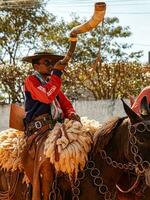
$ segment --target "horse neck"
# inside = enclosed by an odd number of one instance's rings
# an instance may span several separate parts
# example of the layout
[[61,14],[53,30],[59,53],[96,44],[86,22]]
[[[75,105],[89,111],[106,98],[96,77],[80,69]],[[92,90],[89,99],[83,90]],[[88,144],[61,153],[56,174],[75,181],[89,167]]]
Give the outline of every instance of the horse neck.
[[128,162],[129,146],[129,141],[128,137],[129,133],[128,128],[129,121],[128,118],[125,118],[117,129],[114,130],[113,136],[111,140],[106,147],[106,150],[113,160],[118,161],[116,162],[126,163]]
[[[117,163],[126,163],[128,162],[126,158],[126,150],[128,147],[128,123],[126,119],[124,119],[120,126],[115,130],[114,131],[113,135],[109,142],[104,149],[106,152],[107,156],[109,156],[113,161],[117,161]],[[113,190],[115,185],[118,181],[123,172],[123,170],[118,169],[120,168],[115,168],[112,166],[107,164],[105,160],[100,156],[100,153],[96,153],[98,154],[95,154],[94,159],[96,166],[100,171],[103,178],[104,182],[108,187],[111,192]]]
[[129,148],[130,150],[129,143],[129,128],[128,130],[129,123],[130,123],[128,118],[124,119],[121,125],[118,129],[116,133],[116,138],[115,138],[117,142],[119,140],[120,142],[118,144],[119,153],[118,154],[118,162],[124,162],[122,163],[126,164],[130,161],[129,156],[130,152]]

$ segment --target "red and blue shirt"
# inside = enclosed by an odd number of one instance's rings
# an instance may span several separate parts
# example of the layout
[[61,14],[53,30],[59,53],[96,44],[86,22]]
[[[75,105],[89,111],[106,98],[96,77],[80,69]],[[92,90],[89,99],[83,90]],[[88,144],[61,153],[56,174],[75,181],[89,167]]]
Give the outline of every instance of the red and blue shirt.
[[[61,72],[58,70],[53,70],[51,77],[49,81],[44,83],[44,84],[39,80],[35,74],[28,76],[25,81],[25,108],[26,114],[25,123],[30,123],[32,119],[33,119],[38,116],[47,113],[52,114],[51,111],[51,106],[54,105],[54,101],[57,102],[62,111],[64,118],[67,118],[71,113],[75,111],[70,101],[69,100],[61,90],[61,83],[62,85],[61,76]],[[56,107],[56,103],[55,104]]]

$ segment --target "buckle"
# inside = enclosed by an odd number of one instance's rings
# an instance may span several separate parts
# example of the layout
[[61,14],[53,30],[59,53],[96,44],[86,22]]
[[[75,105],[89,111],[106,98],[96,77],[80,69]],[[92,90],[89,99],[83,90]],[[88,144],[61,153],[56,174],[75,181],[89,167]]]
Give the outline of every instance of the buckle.
[[42,128],[42,123],[40,121],[36,121],[34,124],[36,129],[38,129]]

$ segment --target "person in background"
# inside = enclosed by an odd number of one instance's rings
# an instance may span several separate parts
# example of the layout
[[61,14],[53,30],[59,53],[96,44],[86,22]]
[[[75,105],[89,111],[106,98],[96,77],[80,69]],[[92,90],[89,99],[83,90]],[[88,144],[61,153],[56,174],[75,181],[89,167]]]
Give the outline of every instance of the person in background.
[[148,97],[147,98],[148,103],[150,104],[150,86],[148,86],[143,89],[135,100],[132,106],[132,110],[138,114],[140,113],[140,109],[141,101],[144,96]]

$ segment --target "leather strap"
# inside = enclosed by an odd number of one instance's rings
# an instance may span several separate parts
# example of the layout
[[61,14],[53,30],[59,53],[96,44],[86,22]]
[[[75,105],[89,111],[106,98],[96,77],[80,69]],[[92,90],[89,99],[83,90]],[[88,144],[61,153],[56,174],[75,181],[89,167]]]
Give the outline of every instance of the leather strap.
[[50,115],[48,114],[43,114],[45,115],[41,115],[37,117],[28,125],[27,126],[25,133],[28,137],[32,135],[33,134],[39,134],[44,132],[49,129],[51,129],[49,130],[53,129],[54,125],[54,121],[52,120]]
[[46,125],[34,132],[35,135],[41,134],[45,132],[46,132],[46,131],[51,129],[51,125],[49,124]]

